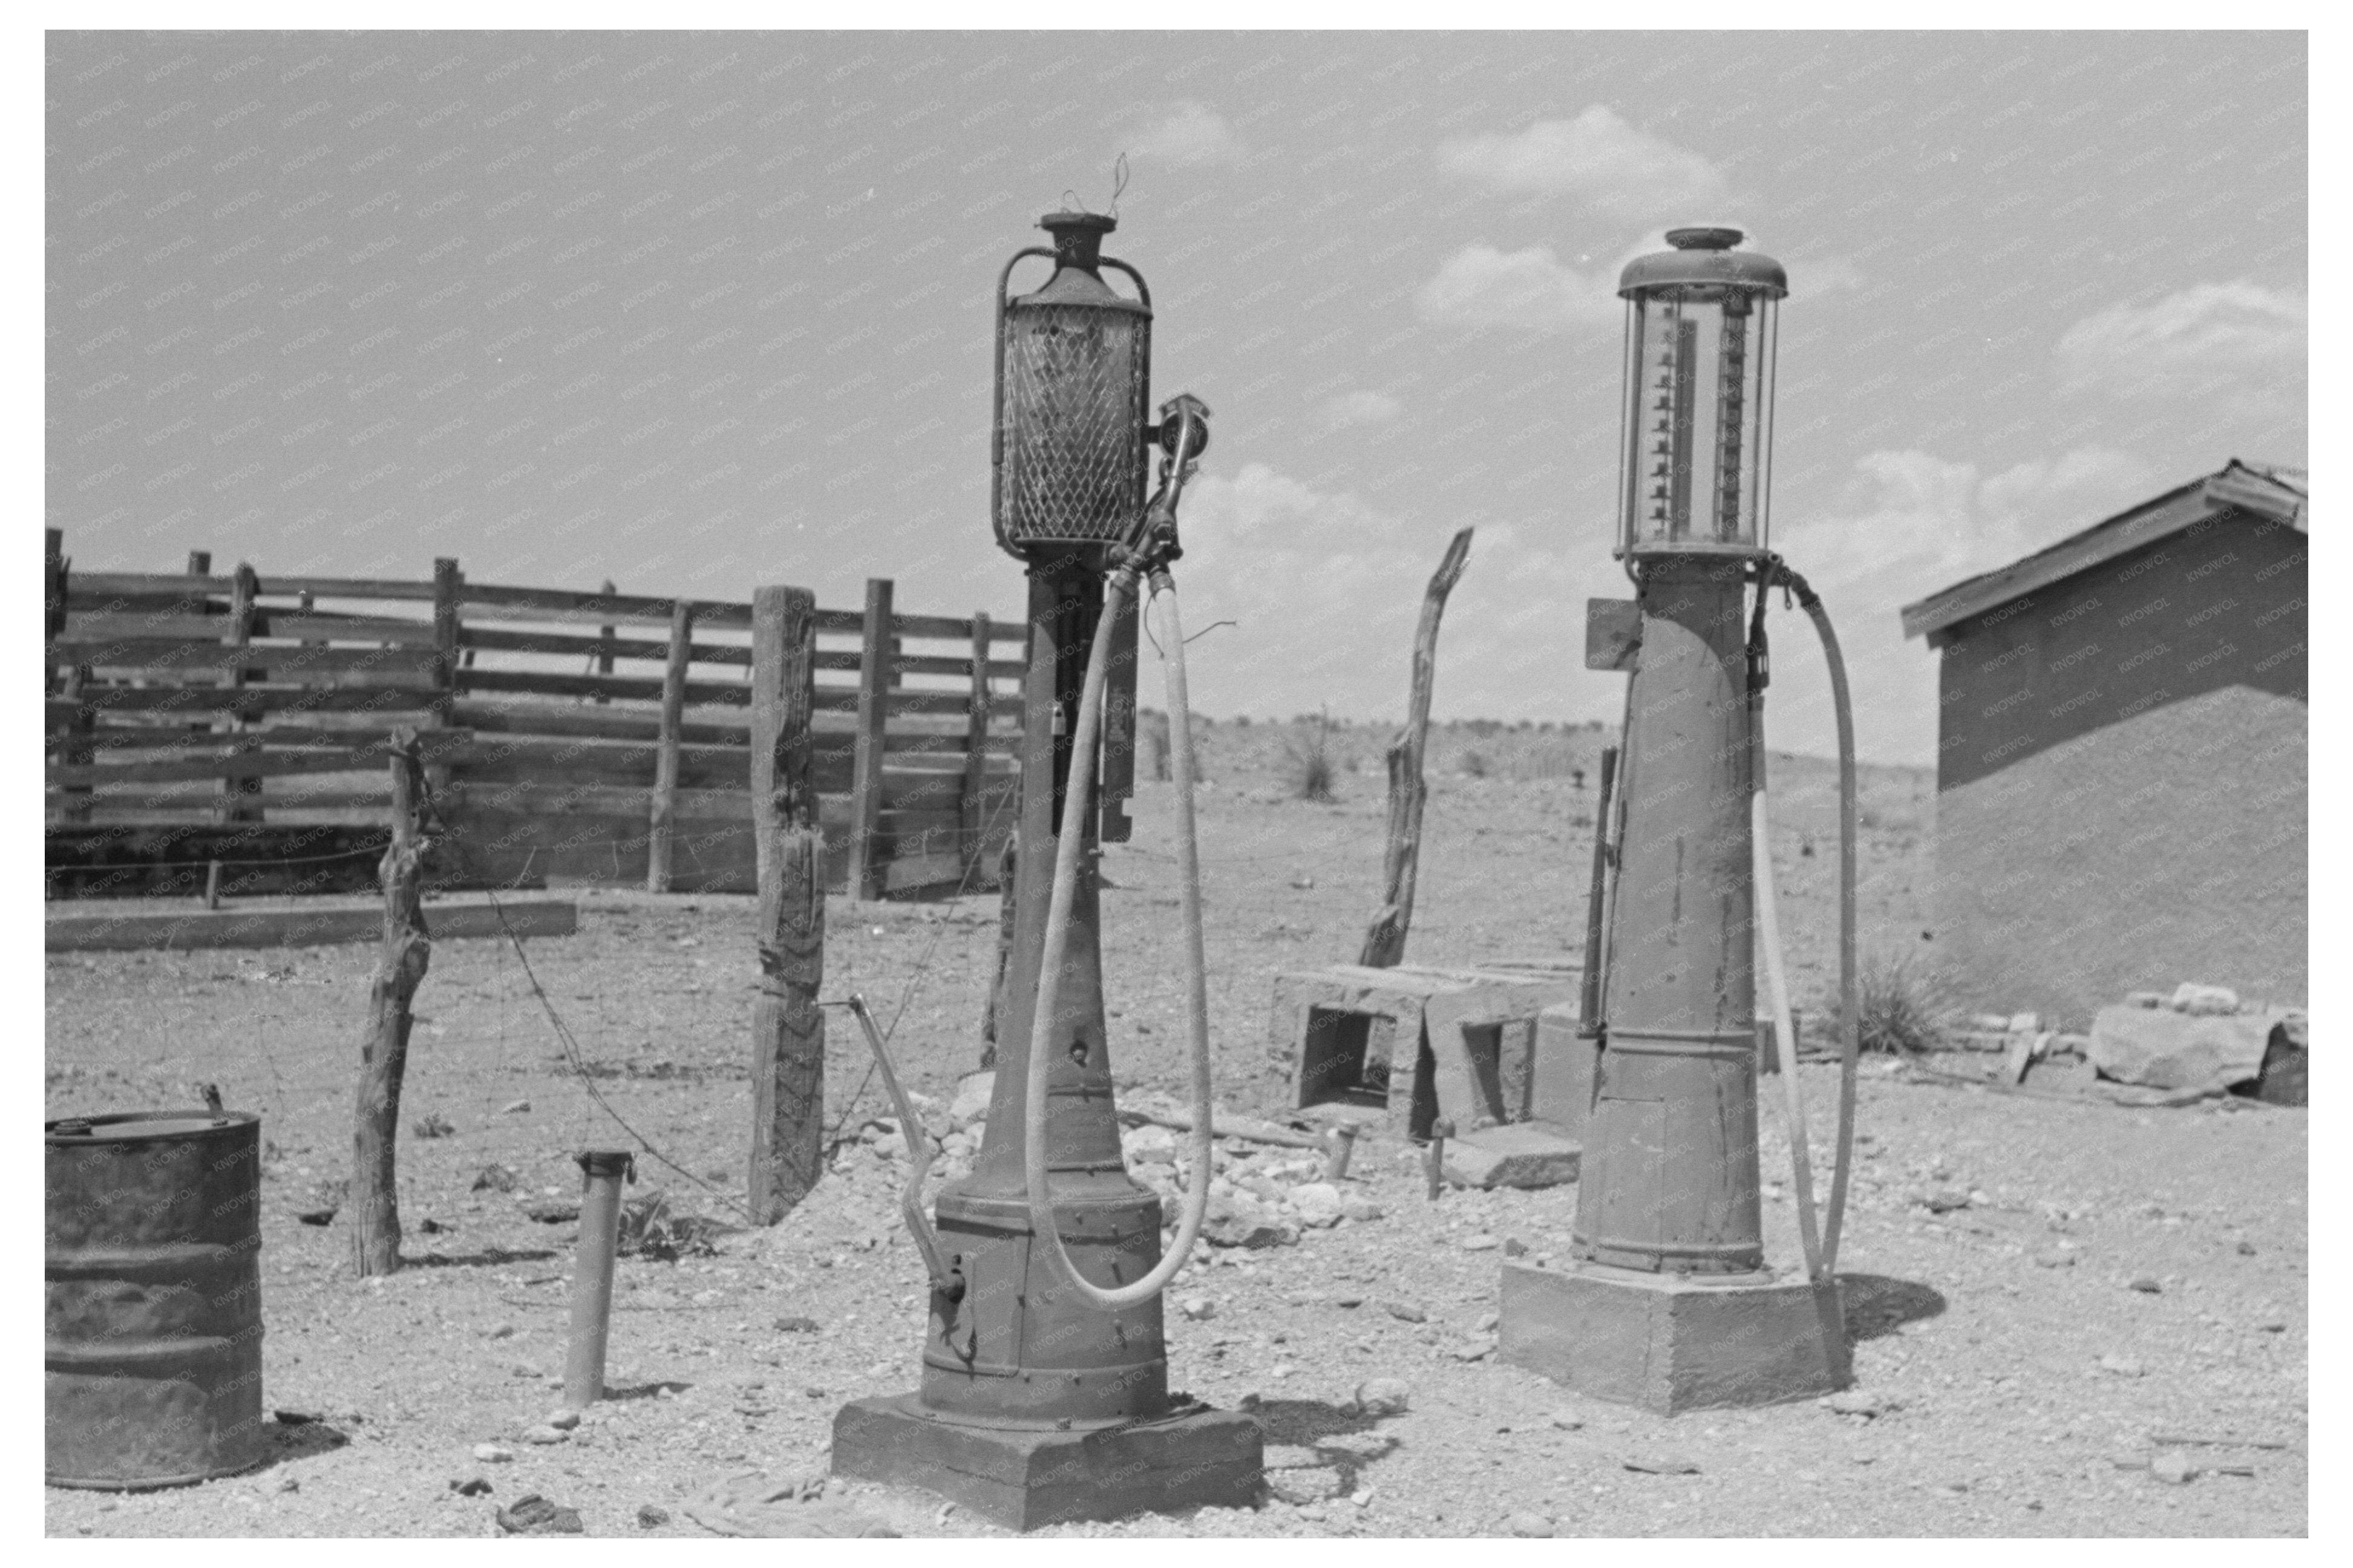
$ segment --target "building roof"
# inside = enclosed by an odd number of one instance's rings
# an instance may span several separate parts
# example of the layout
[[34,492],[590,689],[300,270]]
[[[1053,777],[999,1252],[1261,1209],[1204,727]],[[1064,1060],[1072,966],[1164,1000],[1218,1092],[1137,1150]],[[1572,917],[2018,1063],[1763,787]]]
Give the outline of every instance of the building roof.
[[1936,647],[1949,627],[2235,509],[2308,532],[2308,479],[2304,468],[2251,464],[2233,458],[2221,470],[2143,502],[2052,545],[1995,570],[1973,576],[1902,608],[1901,618],[1905,637],[1926,636]]

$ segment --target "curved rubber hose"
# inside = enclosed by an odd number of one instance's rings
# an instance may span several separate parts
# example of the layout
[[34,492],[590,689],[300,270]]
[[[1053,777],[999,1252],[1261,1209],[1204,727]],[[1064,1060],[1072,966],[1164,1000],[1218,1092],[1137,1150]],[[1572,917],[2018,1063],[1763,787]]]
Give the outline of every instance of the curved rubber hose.
[[1824,1274],[1834,1277],[1851,1175],[1860,1047],[1860,1030],[1856,953],[1857,906],[1857,783],[1852,702],[1847,675],[1836,633],[1820,599],[1801,577],[1783,568],[1784,576],[1816,628],[1829,673],[1836,721],[1839,766],[1841,894],[1840,918],[1841,1077],[1835,1160],[1823,1233]]
[[1809,1279],[1818,1282],[1824,1279],[1822,1251],[1818,1231],[1808,1131],[1797,1065],[1795,1035],[1779,934],[1778,902],[1772,869],[1767,792],[1760,788],[1752,795],[1753,879],[1759,946],[1764,957],[1779,1069],[1785,1092],[1800,1237]]
[[1029,1219],[1036,1243],[1078,1295],[1101,1309],[1135,1306],[1157,1295],[1185,1263],[1207,1216],[1214,1133],[1210,1067],[1206,1013],[1206,980],[1192,790],[1193,773],[1181,627],[1174,588],[1164,573],[1155,573],[1153,604],[1166,603],[1161,644],[1177,796],[1176,826],[1185,946],[1187,1020],[1196,1111],[1192,1138],[1193,1167],[1175,1239],[1167,1254],[1143,1279],[1108,1289],[1082,1279],[1063,1245],[1056,1221],[1047,1164],[1046,1114],[1050,1051],[1082,837],[1075,815],[1084,810],[1091,787],[1112,632],[1134,578],[1124,572],[1113,574],[1083,679],[1064,798],[1067,829],[1060,833],[1030,1042],[1024,1101],[1025,1176]]

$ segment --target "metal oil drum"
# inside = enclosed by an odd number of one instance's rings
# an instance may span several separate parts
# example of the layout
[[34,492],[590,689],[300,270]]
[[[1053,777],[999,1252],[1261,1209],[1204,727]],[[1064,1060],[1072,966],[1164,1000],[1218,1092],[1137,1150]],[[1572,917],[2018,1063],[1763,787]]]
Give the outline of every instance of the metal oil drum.
[[264,1458],[259,1250],[259,1118],[248,1112],[124,1112],[46,1123],[46,1474],[50,1485],[127,1489],[193,1482],[248,1468]]

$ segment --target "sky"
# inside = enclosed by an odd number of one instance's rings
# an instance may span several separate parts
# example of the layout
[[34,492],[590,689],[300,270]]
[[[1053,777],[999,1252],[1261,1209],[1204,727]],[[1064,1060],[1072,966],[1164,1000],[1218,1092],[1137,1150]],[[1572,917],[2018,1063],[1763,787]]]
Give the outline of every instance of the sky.
[[[2238,458],[2306,460],[2307,62],[2301,33],[1996,34],[110,33],[47,35],[45,515],[80,570],[177,570],[192,548],[270,573],[421,577],[453,554],[471,580],[735,599],[779,582],[853,608],[868,577],[892,577],[902,611],[1018,616],[1021,568],[994,545],[988,521],[991,298],[1000,266],[1066,203],[1117,212],[1106,251],[1140,268],[1154,290],[1154,401],[1188,389],[1212,408],[1213,443],[1184,504],[1182,594],[1190,647],[1194,706],[1211,716],[1399,718],[1421,590],[1456,528],[1477,531],[1439,647],[1437,717],[1615,722],[1625,678],[1581,668],[1586,600],[1630,592],[1612,558],[1622,320],[1616,274],[1679,223],[1730,222],[1785,265],[1771,541],[1824,595],[1852,665],[1862,757],[1925,765],[1936,753],[1935,654],[1900,635],[1898,607]],[[1827,753],[1829,701],[1801,616],[1780,616],[1767,726],[1777,748]]]

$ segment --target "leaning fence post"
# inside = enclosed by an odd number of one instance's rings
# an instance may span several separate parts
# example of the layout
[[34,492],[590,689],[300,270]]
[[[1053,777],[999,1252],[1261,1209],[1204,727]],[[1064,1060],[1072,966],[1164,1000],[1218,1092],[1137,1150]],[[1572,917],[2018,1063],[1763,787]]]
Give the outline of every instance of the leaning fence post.
[[417,734],[406,730],[396,735],[390,763],[392,789],[391,839],[379,867],[385,899],[385,942],[370,991],[369,1018],[355,1104],[354,1155],[350,1183],[354,1273],[362,1278],[397,1270],[401,1231],[396,1205],[396,1154],[400,1096],[411,1022],[410,1003],[427,970],[431,945],[421,911],[420,870],[425,844],[417,824],[422,779]]
[[849,832],[848,887],[853,899],[880,899],[884,889],[884,865],[878,843],[882,789],[889,684],[893,584],[890,579],[868,579],[862,628]]
[[823,1158],[824,1017],[816,1002],[823,970],[826,899],[821,828],[812,772],[816,609],[813,595],[804,588],[760,587],[754,593],[750,779],[757,857],[759,984],[754,1016],[754,1119],[747,1187],[753,1213],[765,1225],[779,1221],[819,1180]]
[[650,801],[647,888],[652,893],[668,893],[671,886],[675,803],[680,766],[680,740],[687,676],[691,649],[692,613],[689,603],[681,599],[673,605],[661,701],[655,782]]

